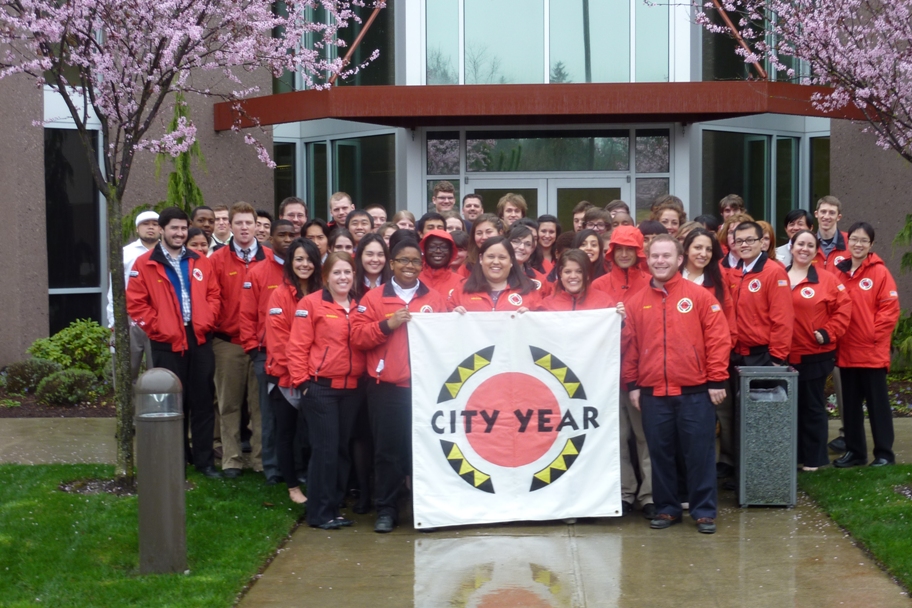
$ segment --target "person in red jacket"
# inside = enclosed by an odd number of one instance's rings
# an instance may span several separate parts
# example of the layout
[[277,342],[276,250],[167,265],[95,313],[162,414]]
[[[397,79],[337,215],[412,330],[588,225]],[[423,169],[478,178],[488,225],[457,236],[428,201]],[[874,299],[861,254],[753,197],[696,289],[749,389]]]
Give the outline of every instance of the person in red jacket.
[[457,249],[454,241],[449,232],[438,230],[430,230],[421,240],[420,244],[423,254],[424,263],[419,279],[423,284],[436,291],[445,298],[462,283],[463,278],[451,270],[451,265],[457,256]]
[[639,262],[644,261],[645,257],[643,249],[643,235],[636,227],[621,225],[612,231],[608,249],[605,256],[610,266],[609,272],[593,281],[592,288],[607,294],[610,298],[612,306],[624,301],[648,285],[651,276],[639,269]]
[[478,252],[479,263],[473,267],[470,275],[462,285],[449,296],[448,305],[450,309],[461,314],[472,311],[512,311],[523,313],[538,307],[540,300],[539,293],[516,261],[512,244],[504,236],[496,236],[486,240]]
[[[131,271],[127,291],[127,308],[129,316],[148,335],[151,345],[153,366],[167,369],[177,374],[183,388],[185,458],[207,477],[215,478],[222,477],[214,465],[213,443],[214,421],[213,398],[211,388],[215,365],[211,337],[221,304],[219,286],[207,258],[185,248],[189,221],[188,215],[175,206],[162,211],[158,219],[162,232],[161,243],[136,259]],[[187,434],[188,428],[192,434],[192,451]]]
[[223,452],[222,463],[223,474],[231,479],[241,475],[244,463],[240,440],[241,426],[241,408],[246,396],[250,416],[252,453],[251,462],[254,471],[261,471],[261,420],[259,408],[258,389],[253,363],[244,350],[240,336],[240,304],[243,291],[252,287],[248,274],[256,265],[272,260],[272,251],[257,244],[254,234],[256,211],[249,203],[239,202],[230,207],[229,220],[233,235],[227,245],[217,250],[210,258],[213,271],[219,282],[222,300],[222,306],[215,332],[213,347],[216,363],[215,384],[220,416],[220,432]]
[[297,314],[298,304],[305,296],[319,291],[322,287],[321,254],[318,245],[304,237],[295,240],[288,249],[284,263],[282,281],[270,296],[266,325],[267,358],[265,367],[271,407],[276,419],[276,450],[278,465],[292,501],[299,504],[306,502],[306,498],[299,488],[300,479],[307,472],[297,473],[294,452],[295,438],[298,431],[298,410],[300,406],[301,394],[297,388],[305,379],[298,377],[299,382],[295,383],[290,370],[288,347],[292,326]]
[[[587,255],[577,248],[563,252],[557,266],[558,281],[554,286],[554,293],[542,299],[537,309],[541,311],[567,311],[600,309],[612,307],[611,300],[605,293],[592,289],[589,273],[590,263]],[[619,304],[619,313],[623,314],[623,304]]]
[[872,467],[894,464],[895,458],[892,447],[894,438],[892,415],[886,380],[890,362],[891,336],[900,315],[900,306],[895,281],[881,258],[871,251],[875,236],[874,228],[866,222],[858,222],[850,227],[847,238],[851,258],[837,264],[838,276],[846,287],[852,300],[852,312],[849,327],[839,344],[837,362],[842,380],[845,422],[845,440],[847,451],[832,463],[841,468],[862,465],[867,462],[867,455],[862,404],[866,404],[874,443]]
[[715,405],[724,399],[728,368],[730,333],[720,305],[707,290],[681,277],[678,270],[683,261],[683,247],[671,235],[657,235],[647,247],[647,259],[653,278],[650,285],[625,302],[627,314],[623,335],[622,381],[628,385],[632,405],[641,410],[652,466],[652,488],[657,514],[650,524],[653,529],[663,529],[682,520],[682,506],[677,494],[678,486],[675,459],[676,445],[680,442],[687,471],[689,509],[700,533],[716,532],[717,505],[715,465]]
[[355,284],[352,289],[352,296],[359,299],[369,291],[376,288],[389,281],[391,275],[388,264],[389,256],[389,250],[387,244],[379,234],[369,233],[362,238],[354,255],[355,267]]
[[351,319],[357,304],[351,293],[355,278],[354,260],[345,252],[334,252],[328,256],[322,270],[324,288],[305,297],[298,303],[286,353],[293,384],[302,392],[301,411],[307,420],[312,451],[308,473],[308,498],[307,521],[310,526],[325,529],[334,529],[352,525],[352,521],[341,515],[339,506],[344,499],[351,466],[349,446],[358,410],[363,398],[363,384],[361,380],[365,370],[365,354],[353,347],[351,337],[352,330]]
[[833,371],[837,343],[846,331],[851,316],[852,304],[844,285],[833,275],[814,264],[818,248],[818,238],[808,230],[799,230],[791,239],[791,265],[788,270],[795,316],[793,339],[788,361],[798,372],[798,460],[806,471],[812,471],[829,463],[827,451],[828,418],[824,390],[827,376]]
[[762,249],[762,228],[755,222],[744,222],[735,227],[733,244],[737,248],[740,259],[736,267],[731,269],[727,275],[731,283],[737,329],[737,342],[734,347],[736,365],[752,366],[779,365],[786,361],[792,341],[794,315],[788,277],[781,264],[772,263]]
[[239,326],[242,348],[252,360],[258,386],[258,401],[261,417],[262,457],[263,471],[269,485],[276,485],[281,479],[275,447],[276,435],[276,420],[270,401],[265,367],[267,355],[266,340],[266,323],[271,295],[283,282],[284,264],[288,248],[295,238],[295,226],[290,220],[280,219],[272,224],[270,240],[273,258],[253,267],[248,274],[250,288],[242,291]]
[[817,251],[815,262],[823,269],[838,275],[837,265],[850,257],[847,245],[847,234],[838,230],[838,222],[842,217],[842,203],[835,196],[827,195],[817,201],[815,216],[818,226],[817,236],[820,244]]
[[533,263],[533,259],[539,259],[540,255],[537,250],[537,238],[535,229],[529,226],[526,222],[535,222],[526,217],[513,223],[505,236],[513,245],[516,261],[523,273],[530,279],[542,299],[552,293],[554,287],[547,279],[547,275],[539,262],[537,268]]
[[420,282],[419,277],[422,267],[421,249],[417,241],[404,238],[392,247],[390,264],[394,277],[381,288],[370,291],[360,302],[352,321],[351,341],[355,348],[365,351],[367,369],[370,379],[367,388],[367,398],[375,453],[375,504],[378,516],[375,525],[375,533],[391,532],[398,520],[398,497],[400,488],[411,470],[411,375],[409,361],[407,325],[413,314],[446,312],[446,301],[441,295]]

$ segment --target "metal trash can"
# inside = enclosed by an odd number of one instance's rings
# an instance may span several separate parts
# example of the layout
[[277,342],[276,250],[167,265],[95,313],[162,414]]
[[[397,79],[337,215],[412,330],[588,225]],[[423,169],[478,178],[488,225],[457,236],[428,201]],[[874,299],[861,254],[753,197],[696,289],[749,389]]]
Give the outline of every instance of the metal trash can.
[[794,506],[796,502],[797,452],[797,391],[798,372],[790,367],[744,367],[736,367],[739,378],[739,399],[737,411],[737,421],[739,452],[739,474],[738,501],[741,506]]
[[185,467],[182,392],[181,383],[177,376],[167,369],[153,368],[141,375],[134,385],[136,435],[137,441],[137,468],[140,569],[140,574],[184,572],[187,567],[185,501]]

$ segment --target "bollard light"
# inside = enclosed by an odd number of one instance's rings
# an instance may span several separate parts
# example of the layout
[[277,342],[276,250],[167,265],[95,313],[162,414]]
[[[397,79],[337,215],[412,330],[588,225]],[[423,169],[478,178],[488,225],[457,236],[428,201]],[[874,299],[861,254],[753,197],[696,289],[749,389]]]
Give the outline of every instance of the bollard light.
[[137,479],[138,493],[140,574],[184,572],[187,566],[184,482],[185,478],[184,427],[181,382],[173,372],[162,368],[153,368],[141,375],[134,385],[135,420],[137,443]]

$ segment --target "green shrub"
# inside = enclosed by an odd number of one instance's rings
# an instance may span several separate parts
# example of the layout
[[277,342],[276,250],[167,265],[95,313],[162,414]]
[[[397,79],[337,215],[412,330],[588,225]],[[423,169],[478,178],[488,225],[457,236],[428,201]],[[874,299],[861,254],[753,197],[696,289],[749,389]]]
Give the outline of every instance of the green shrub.
[[41,381],[52,374],[62,371],[63,367],[60,363],[45,359],[33,358],[11,364],[7,369],[6,390],[12,394],[22,394],[35,391]]
[[893,331],[891,343],[893,353],[893,361],[891,367],[898,369],[908,369],[912,363],[912,313],[901,317]]
[[53,373],[42,380],[38,386],[36,396],[39,403],[52,406],[72,406],[87,401],[93,401],[97,395],[97,377],[89,371],[77,369],[70,369]]
[[55,361],[65,368],[79,369],[91,372],[99,379],[103,378],[111,356],[109,347],[110,331],[90,319],[81,319],[73,322],[66,328],[51,337],[37,340],[26,350],[35,357]]

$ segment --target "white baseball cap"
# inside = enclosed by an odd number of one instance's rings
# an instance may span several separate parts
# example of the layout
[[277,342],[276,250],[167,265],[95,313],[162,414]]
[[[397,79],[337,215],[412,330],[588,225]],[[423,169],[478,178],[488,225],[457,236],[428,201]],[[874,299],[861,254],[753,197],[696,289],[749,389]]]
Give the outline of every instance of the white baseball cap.
[[136,228],[143,222],[149,220],[158,220],[159,216],[158,212],[152,211],[143,211],[136,217],[135,224]]

